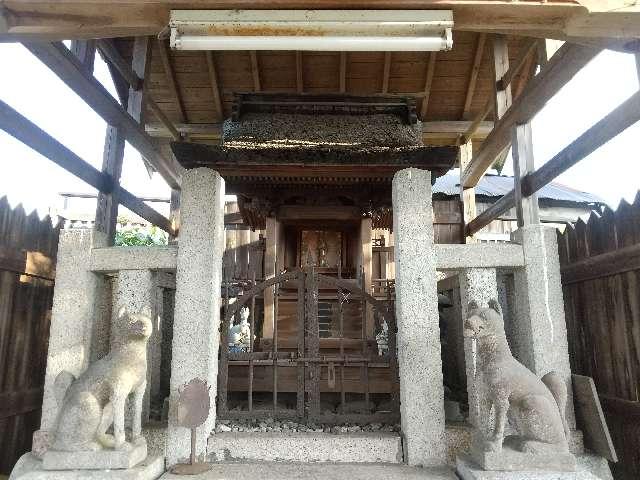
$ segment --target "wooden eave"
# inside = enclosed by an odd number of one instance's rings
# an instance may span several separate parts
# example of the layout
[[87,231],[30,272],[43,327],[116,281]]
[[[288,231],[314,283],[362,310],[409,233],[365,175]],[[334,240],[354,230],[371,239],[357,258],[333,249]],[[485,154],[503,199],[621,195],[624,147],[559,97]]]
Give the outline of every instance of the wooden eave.
[[639,7],[623,1],[609,1],[605,2],[561,0],[551,1],[449,0],[401,0],[384,2],[368,0],[346,2],[339,0],[274,0],[257,3],[239,0],[9,0],[4,0],[1,5],[0,40],[22,40],[26,38],[61,40],[71,38],[108,38],[128,36],[156,35],[166,27],[172,9],[367,9],[453,9],[456,30],[524,35],[541,38],[553,38],[571,41],[581,41],[630,39],[640,36]]
[[457,156],[457,149],[453,147],[433,147],[425,146],[398,148],[377,148],[361,149],[326,147],[302,148],[234,148],[185,142],[171,142],[171,148],[178,162],[185,168],[209,167],[216,170],[229,182],[235,184],[243,183],[252,184],[266,181],[275,184],[307,183],[346,184],[377,181],[388,184],[396,171],[404,168],[413,167],[433,171],[433,179],[449,170],[453,165]]

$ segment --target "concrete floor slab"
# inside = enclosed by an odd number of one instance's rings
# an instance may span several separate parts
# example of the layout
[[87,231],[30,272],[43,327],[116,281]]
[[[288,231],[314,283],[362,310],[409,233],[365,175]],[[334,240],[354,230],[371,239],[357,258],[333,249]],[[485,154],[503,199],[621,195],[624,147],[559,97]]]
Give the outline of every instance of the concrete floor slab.
[[[452,469],[445,467],[436,467],[424,468],[401,465],[371,464],[276,463],[259,462],[261,463],[230,463],[214,464],[211,471],[198,475],[189,477],[194,480],[337,480],[370,480],[374,479],[395,480],[457,480]],[[162,476],[160,480],[177,480],[185,478],[167,473]]]

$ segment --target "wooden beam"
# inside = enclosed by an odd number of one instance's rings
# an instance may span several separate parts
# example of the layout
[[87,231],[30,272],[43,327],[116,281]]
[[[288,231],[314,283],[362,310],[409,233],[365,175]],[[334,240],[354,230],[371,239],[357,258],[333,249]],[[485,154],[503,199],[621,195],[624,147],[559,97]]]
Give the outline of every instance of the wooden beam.
[[159,153],[150,136],[148,136],[141,125],[125,111],[122,107],[100,83],[96,78],[85,72],[82,66],[66,47],[60,43],[26,43],[25,46],[60,78],[110,125],[121,128],[127,141],[142,154],[161,175],[170,186],[178,189],[182,169],[174,160],[165,158]]
[[104,235],[94,235],[94,246],[105,246],[100,242],[105,242],[107,246],[113,245],[115,238],[119,200],[117,197],[118,190],[114,186],[119,184],[122,170],[124,154],[125,140],[120,129],[107,125],[103,154],[102,173],[110,178],[114,185],[113,191],[109,192],[105,192],[98,190],[94,228],[95,232],[100,232]]
[[522,190],[524,195],[529,196],[536,192],[571,167],[628,128],[640,120],[640,90],[591,127],[560,152],[534,172],[523,178]]
[[514,99],[519,97],[527,84],[529,80],[535,76],[538,64],[535,55],[530,55],[525,63],[525,66],[523,67],[523,71],[513,93],[513,97]]
[[[464,144],[468,142],[476,135],[478,131],[485,122],[485,119],[491,111],[493,111],[495,104],[494,98],[489,98],[484,108],[479,112],[474,120],[469,124],[468,128],[462,136],[460,137],[459,144]],[[461,174],[462,172],[465,170],[461,170]],[[493,125],[493,122],[490,123]]]
[[259,92],[261,91],[261,86],[260,75],[259,64],[257,54],[255,50],[249,52],[250,56],[251,65],[251,69],[254,86],[254,91]]
[[538,199],[535,193],[530,196],[524,196],[521,187],[522,186],[521,179],[528,174],[534,172],[535,168],[534,162],[532,136],[530,123],[513,126],[512,148],[514,176],[514,188],[517,223],[518,227],[540,223],[538,203]]
[[475,90],[478,75],[483,57],[486,40],[486,33],[479,33],[474,58],[470,73],[462,116],[461,116],[463,120],[468,119]]
[[640,269],[640,244],[636,244],[631,246],[585,258],[574,263],[562,266],[561,270],[562,284],[564,285],[581,282],[616,275],[635,270]]
[[384,94],[388,93],[389,85],[389,81],[391,62],[391,52],[385,52],[384,57],[383,74],[382,78],[382,82],[381,93]]
[[218,82],[217,73],[215,62],[212,51],[207,51],[205,52],[209,76],[209,80],[211,85],[212,93],[216,110],[218,114],[218,119],[222,121],[223,115],[224,117],[221,98],[221,94]]
[[509,70],[509,59],[507,38],[503,35],[493,35],[492,39],[493,53],[493,60],[492,64],[494,80],[495,101],[494,112],[496,121],[500,119],[512,104],[511,88],[509,84],[501,86],[500,81]]
[[170,134],[174,141],[178,141],[182,140],[182,136],[168,117],[164,113],[158,105],[153,99],[150,95],[145,95],[145,101],[147,105],[162,124]]
[[598,50],[573,44],[565,44],[530,82],[501,119],[496,124],[494,129],[482,145],[469,166],[465,170],[462,180],[465,187],[475,186],[483,174],[493,163],[500,153],[509,146],[512,127],[517,123],[525,123],[532,119],[553,96],[586,64],[597,54]]
[[340,52],[340,59],[339,82],[339,93],[346,93],[346,80],[347,58],[347,52]]
[[84,67],[88,73],[93,74],[96,48],[96,40],[72,40],[71,43],[70,50]]
[[176,83],[174,71],[172,67],[166,40],[158,39],[157,42],[158,47],[169,90],[173,97],[177,107],[178,112],[179,122],[187,122],[187,118],[184,107],[183,101]]
[[[626,129],[640,120],[640,90],[610,113],[590,128],[573,142],[534,172],[527,175],[522,179],[522,195],[530,196],[555,179],[555,178]],[[467,235],[475,233],[515,205],[515,188],[494,203],[467,226]]]
[[426,120],[426,115],[427,115],[429,99],[434,75],[436,60],[436,52],[430,52],[428,56],[428,61],[425,81],[424,94],[422,101],[421,110],[421,119],[422,121]]
[[303,68],[303,55],[301,51],[296,51],[295,54],[296,81],[296,89],[298,93],[303,93],[304,89]]
[[138,78],[143,79],[143,83],[142,88],[135,89],[132,85],[129,90],[129,94],[127,111],[131,117],[144,126],[144,94],[143,90],[144,86],[144,80],[151,56],[151,42],[149,37],[136,37],[134,41],[131,67],[132,71]]
[[124,59],[111,39],[98,40],[97,45],[98,49],[106,61],[112,65],[128,83],[134,90],[141,90],[143,86],[143,80],[136,74],[128,63]]
[[2,101],[0,101],[0,127],[15,138],[103,193],[116,193],[120,203],[141,217],[168,232],[173,233],[168,220],[129,192],[118,186],[110,176],[100,171],[74,153]]
[[515,61],[509,68],[507,72],[498,80],[498,89],[503,89],[512,84],[513,80],[518,73],[520,73],[527,62],[533,55],[537,48],[537,40],[533,39],[529,39],[521,48]]
[[[460,199],[463,205],[463,217],[462,221],[464,226],[470,223],[477,215],[475,192],[475,188],[469,188],[465,189],[461,183],[460,190]],[[472,158],[472,142],[466,142],[459,147],[459,161],[461,173]],[[473,243],[473,239],[472,236],[468,237],[465,236],[465,243]]]
[[[477,122],[465,121],[432,121],[422,122],[423,139],[426,141],[431,140],[441,140],[443,139],[452,140],[452,146],[461,135],[469,135],[469,139],[480,140],[486,138],[493,128],[495,122],[478,120]],[[186,124],[180,123],[173,125],[179,133],[193,138],[221,140],[221,123]],[[173,138],[173,135],[164,123],[147,123],[145,127],[148,134],[153,137],[164,138]],[[492,108],[493,102],[490,103]]]

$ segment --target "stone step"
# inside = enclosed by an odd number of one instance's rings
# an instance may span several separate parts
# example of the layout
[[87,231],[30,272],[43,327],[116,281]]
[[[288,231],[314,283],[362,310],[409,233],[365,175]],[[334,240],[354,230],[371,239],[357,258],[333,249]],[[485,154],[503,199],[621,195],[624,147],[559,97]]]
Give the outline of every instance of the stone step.
[[[457,480],[452,469],[444,467],[430,468],[419,468],[402,465],[337,464],[282,463],[257,462],[259,463],[230,463],[214,464],[210,471],[189,478],[196,480],[377,480]],[[183,477],[166,473],[160,478],[174,480],[185,479]]]
[[380,432],[365,432],[340,434],[301,432],[224,432],[214,434],[209,438],[207,452],[214,461],[251,461],[286,462],[382,463],[397,464],[402,462],[402,448],[400,436],[396,433]]

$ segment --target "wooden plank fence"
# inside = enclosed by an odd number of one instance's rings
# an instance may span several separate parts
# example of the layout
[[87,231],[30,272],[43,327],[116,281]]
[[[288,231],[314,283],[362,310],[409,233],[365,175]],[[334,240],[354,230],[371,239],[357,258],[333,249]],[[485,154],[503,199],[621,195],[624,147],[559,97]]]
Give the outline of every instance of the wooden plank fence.
[[594,212],[586,223],[581,220],[558,236],[559,249],[571,364],[574,373],[593,377],[619,459],[619,463],[611,465],[616,480],[640,479],[640,191],[631,205],[623,200],[616,212],[606,208],[601,215]]
[[32,434],[39,426],[47,352],[55,270],[55,261],[58,242],[59,226],[53,226],[49,217],[40,220],[35,212],[27,216],[21,205],[12,210],[4,196],[0,201],[0,452],[0,474],[8,474],[19,456],[30,449]]

